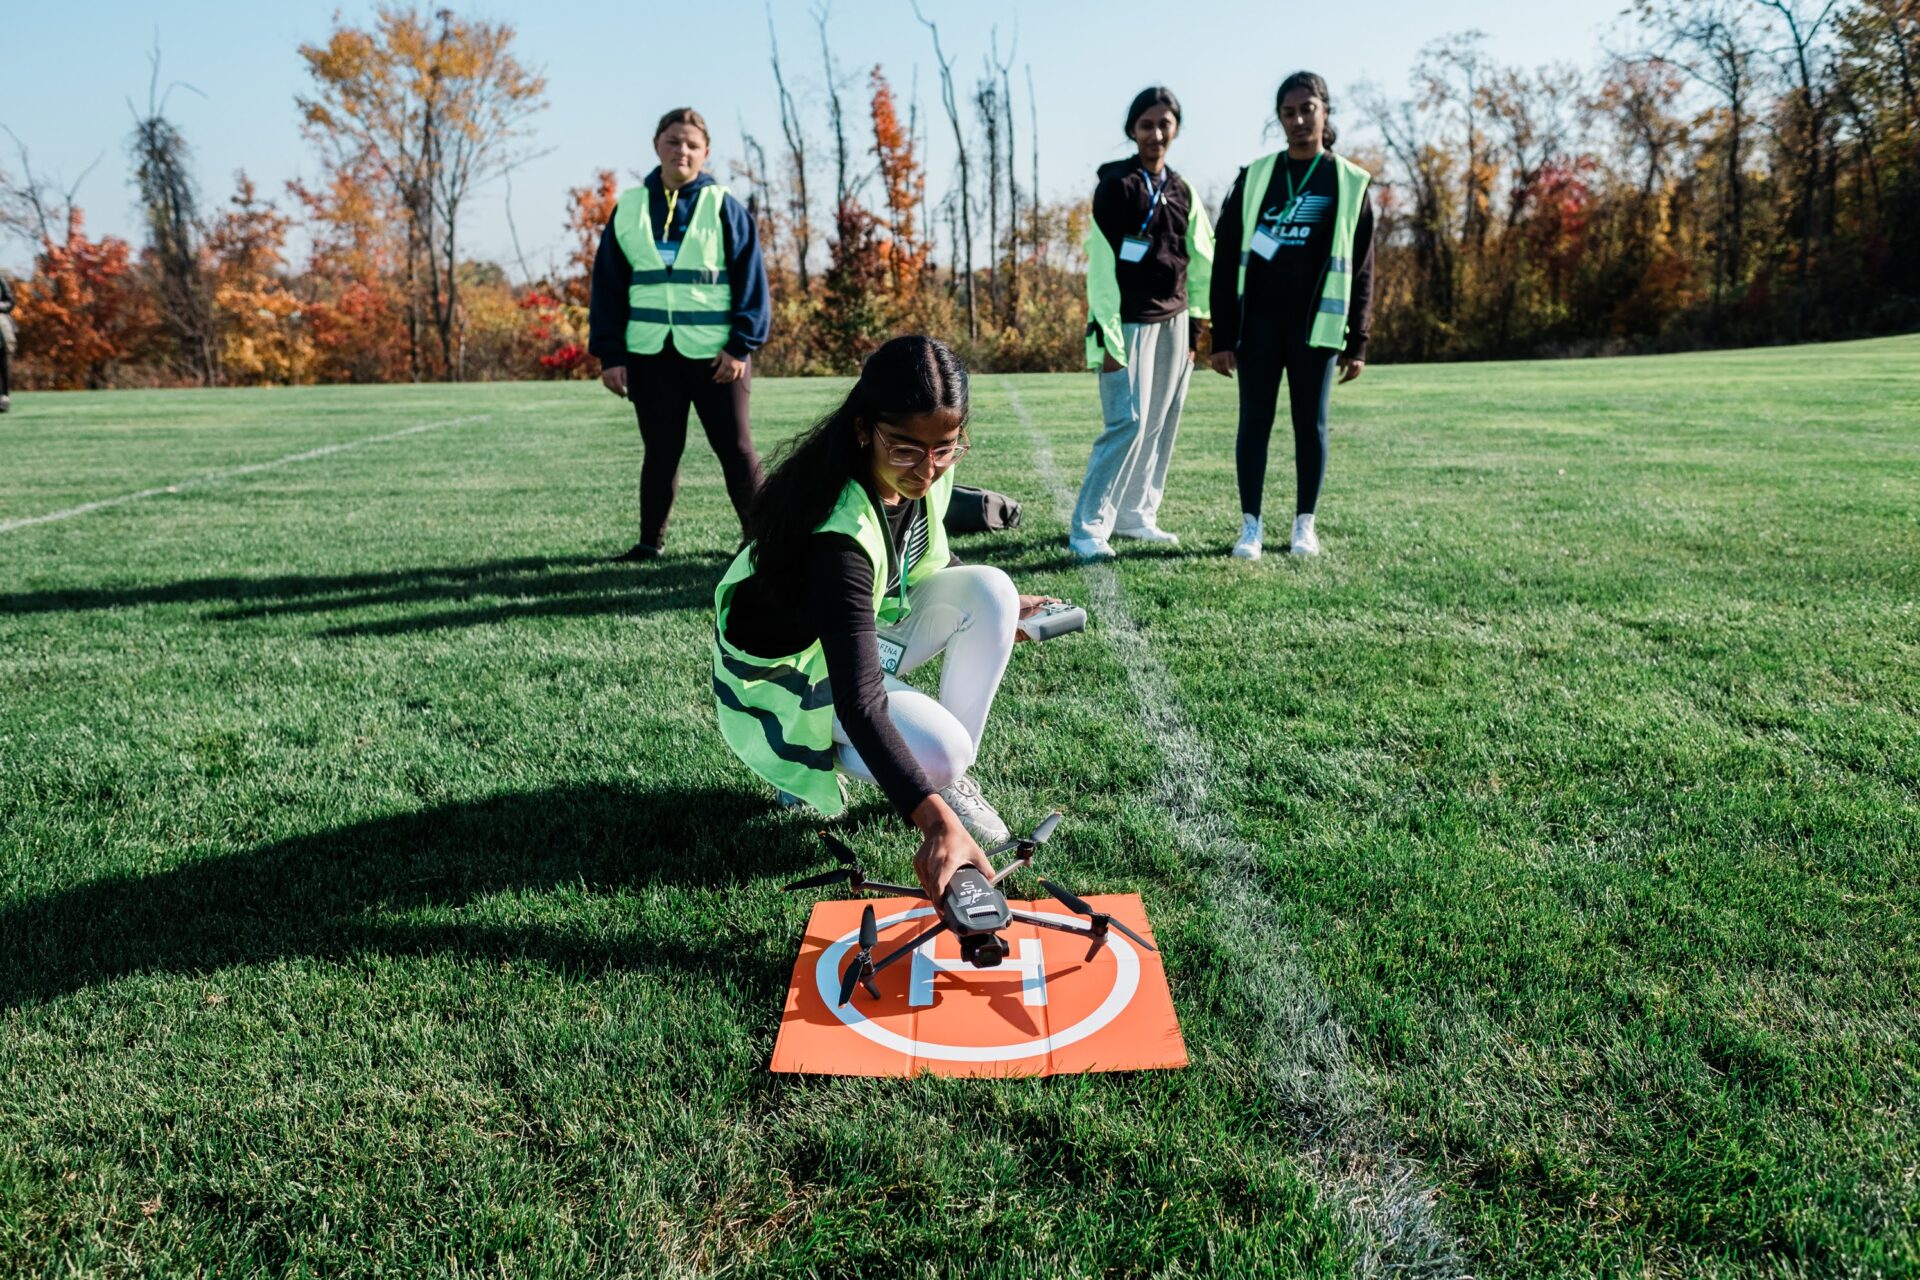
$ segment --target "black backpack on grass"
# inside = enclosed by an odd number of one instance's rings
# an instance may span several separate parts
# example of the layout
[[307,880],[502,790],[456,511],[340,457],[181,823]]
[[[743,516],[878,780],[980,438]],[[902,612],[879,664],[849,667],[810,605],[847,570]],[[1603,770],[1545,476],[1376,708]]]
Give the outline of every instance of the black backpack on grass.
[[945,529],[951,534],[999,531],[1018,527],[1021,517],[1021,503],[1005,495],[981,489],[955,485],[944,520]]

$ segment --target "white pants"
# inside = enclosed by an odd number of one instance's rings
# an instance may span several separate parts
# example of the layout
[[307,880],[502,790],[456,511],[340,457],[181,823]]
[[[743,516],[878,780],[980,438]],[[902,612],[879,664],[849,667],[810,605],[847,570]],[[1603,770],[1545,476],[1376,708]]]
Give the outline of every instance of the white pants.
[[1105,429],[1094,443],[1069,530],[1073,541],[1083,544],[1106,539],[1115,532],[1155,527],[1192,366],[1189,348],[1190,317],[1184,314],[1155,324],[1122,324],[1128,362],[1125,368],[1098,376]]
[[[937,700],[891,676],[886,678],[889,714],[907,747],[936,789],[943,789],[972,767],[990,710],[1012,650],[1019,613],[1018,594],[1011,579],[999,569],[973,564],[942,569],[909,591],[910,614],[899,626],[880,629],[880,637],[905,647],[898,674],[906,674],[944,652],[946,656]],[[854,777],[874,783],[873,773],[852,746],[837,715],[832,725],[839,767]]]

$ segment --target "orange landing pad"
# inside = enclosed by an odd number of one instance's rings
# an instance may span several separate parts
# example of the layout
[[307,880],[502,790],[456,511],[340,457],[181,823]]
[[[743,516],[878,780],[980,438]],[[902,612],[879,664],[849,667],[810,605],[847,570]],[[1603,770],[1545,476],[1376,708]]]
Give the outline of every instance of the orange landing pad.
[[[855,953],[862,908],[873,905],[880,925],[876,961],[934,921],[932,908],[916,898],[823,901],[815,906],[796,962],[771,1066],[772,1071],[865,1076],[1021,1076],[1184,1067],[1188,1062],[1159,953],[1140,948],[1115,929],[1101,952],[1089,961],[1087,939],[1019,923],[1002,931],[1010,952],[1001,967],[981,970],[960,962],[958,940],[945,932],[878,975],[879,1001],[862,988],[846,1006],[836,1004],[843,972]],[[1153,938],[1137,894],[1088,897],[1089,904]],[[1018,910],[1084,925],[1055,900],[1011,903]]]

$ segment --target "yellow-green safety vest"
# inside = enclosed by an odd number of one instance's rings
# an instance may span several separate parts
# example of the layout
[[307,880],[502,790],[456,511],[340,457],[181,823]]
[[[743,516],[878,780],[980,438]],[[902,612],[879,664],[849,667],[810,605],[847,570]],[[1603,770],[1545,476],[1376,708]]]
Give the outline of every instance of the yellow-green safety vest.
[[[833,698],[822,645],[818,639],[802,652],[777,660],[749,654],[727,641],[726,631],[731,602],[738,585],[753,574],[752,543],[738,553],[716,589],[712,674],[719,726],[728,745],[743,762],[777,788],[801,798],[828,817],[841,813],[845,803],[834,773]],[[887,591],[894,550],[887,523],[863,484],[849,480],[830,515],[814,531],[847,534],[857,542],[872,566],[875,621],[884,628],[903,620],[911,610],[906,592],[948,564],[950,553],[944,520],[952,496],[954,469],[950,468],[931,486],[927,498],[928,541],[925,553],[908,565],[896,592]]]
[[[1089,316],[1085,349],[1088,368],[1101,368],[1103,357],[1110,354],[1122,367],[1128,364],[1128,353],[1121,322],[1121,297],[1117,274],[1117,257],[1103,230],[1090,219],[1085,245],[1088,262],[1086,277]],[[1215,251],[1214,231],[1204,208],[1195,197],[1190,184],[1180,178],[1187,192],[1190,210],[1186,237],[1188,316],[1205,320],[1210,314],[1208,301]]]
[[[1351,293],[1353,244],[1370,176],[1367,170],[1329,151],[1325,154],[1334,161],[1338,181],[1333,240],[1318,305],[1308,340],[1310,346],[1343,350],[1348,328],[1348,307]],[[1242,192],[1242,230],[1236,295],[1244,307],[1246,273],[1258,217],[1281,153],[1276,152],[1258,158],[1247,169]]]
[[673,266],[668,269],[654,241],[649,214],[649,191],[644,185],[626,190],[619,198],[612,223],[617,241],[632,269],[625,347],[634,354],[657,354],[671,334],[677,354],[691,358],[712,358],[722,350],[731,332],[732,298],[727,268],[721,210],[728,191],[715,183],[700,188]]

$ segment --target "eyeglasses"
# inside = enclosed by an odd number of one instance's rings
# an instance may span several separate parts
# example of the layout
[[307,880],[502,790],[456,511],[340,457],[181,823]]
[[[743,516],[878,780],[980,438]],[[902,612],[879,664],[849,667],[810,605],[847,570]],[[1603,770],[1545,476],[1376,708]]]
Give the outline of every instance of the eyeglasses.
[[923,459],[930,458],[935,466],[943,468],[951,464],[968,452],[971,446],[964,436],[950,444],[938,446],[930,450],[921,446],[895,443],[880,436],[880,442],[891,465],[902,468],[917,467]]

